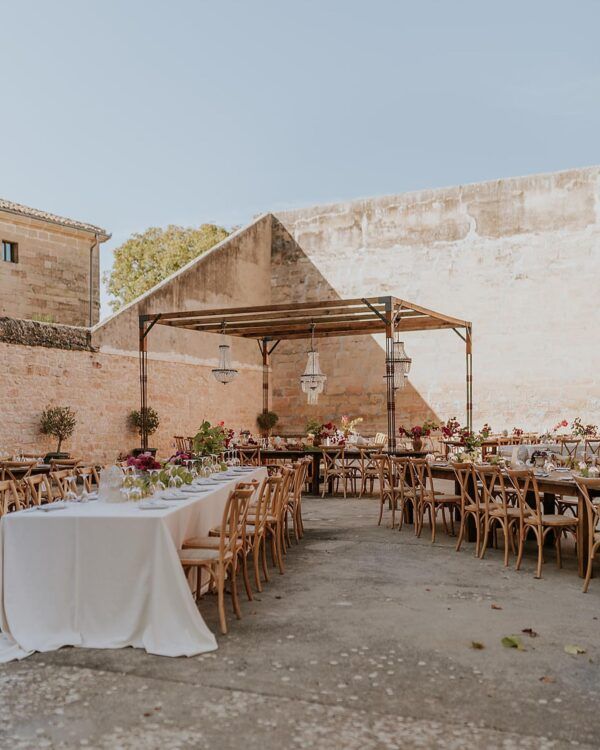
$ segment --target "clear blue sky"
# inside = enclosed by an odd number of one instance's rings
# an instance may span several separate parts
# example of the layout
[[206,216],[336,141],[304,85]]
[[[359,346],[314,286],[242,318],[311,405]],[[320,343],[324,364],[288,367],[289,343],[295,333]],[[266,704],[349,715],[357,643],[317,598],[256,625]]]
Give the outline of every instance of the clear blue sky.
[[210,220],[227,226],[244,223],[265,210],[413,190],[600,163],[600,3],[596,0],[207,0],[13,0],[0,5],[1,48],[0,193],[2,197],[104,226],[114,234],[103,250],[103,268],[111,266],[111,250],[133,232],[170,223],[194,225]]

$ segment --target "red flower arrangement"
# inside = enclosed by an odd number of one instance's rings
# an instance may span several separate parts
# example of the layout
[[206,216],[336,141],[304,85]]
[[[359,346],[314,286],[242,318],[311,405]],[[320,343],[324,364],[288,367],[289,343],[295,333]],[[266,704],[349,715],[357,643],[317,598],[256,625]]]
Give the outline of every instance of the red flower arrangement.
[[181,465],[185,461],[194,459],[194,455],[189,452],[178,451],[169,459],[168,463],[177,465]]
[[447,420],[446,424],[441,426],[442,433],[444,438],[449,439],[457,435],[461,429],[460,423],[455,416]]
[[127,459],[127,465],[135,467],[138,471],[147,471],[157,469],[161,469],[161,465],[150,452],[140,454],[136,457],[130,455]]
[[520,428],[514,427],[513,430],[513,434],[515,437],[519,437],[522,435],[523,435],[524,430]]
[[408,429],[401,425],[398,430],[400,435],[410,437],[413,439],[418,439],[430,435],[431,431],[437,429],[437,425],[433,422],[426,422],[422,425],[416,425]]
[[219,427],[221,427],[224,435],[224,446],[227,450],[231,444],[235,434],[234,430],[230,428],[226,428],[224,421],[220,421],[218,424]]

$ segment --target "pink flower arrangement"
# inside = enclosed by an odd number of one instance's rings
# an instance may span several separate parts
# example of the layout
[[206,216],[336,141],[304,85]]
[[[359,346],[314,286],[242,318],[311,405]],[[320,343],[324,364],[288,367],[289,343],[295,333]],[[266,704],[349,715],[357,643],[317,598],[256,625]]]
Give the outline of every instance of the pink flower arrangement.
[[127,465],[135,467],[139,471],[147,471],[157,469],[161,469],[161,465],[149,451],[138,455],[137,457],[131,456],[127,457]]
[[447,420],[446,424],[441,426],[442,433],[444,438],[449,439],[455,437],[459,432],[461,428],[460,424],[456,417],[453,417]]

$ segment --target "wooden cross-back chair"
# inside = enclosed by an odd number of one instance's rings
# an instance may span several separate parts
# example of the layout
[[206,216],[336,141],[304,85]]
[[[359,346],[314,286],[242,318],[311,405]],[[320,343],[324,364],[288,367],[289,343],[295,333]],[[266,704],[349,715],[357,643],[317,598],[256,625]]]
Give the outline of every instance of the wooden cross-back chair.
[[449,510],[451,530],[454,534],[454,509],[460,509],[461,495],[443,493],[435,490],[430,465],[425,458],[419,459],[411,458],[409,464],[411,471],[412,484],[418,496],[417,535],[420,536],[423,528],[425,515],[427,511],[431,529],[431,543],[435,543],[437,515],[440,511],[445,532],[449,534],[445,511]]
[[53,496],[64,499],[67,494],[74,486],[77,475],[76,468],[72,467],[50,472],[49,477]]
[[453,467],[460,490],[461,500],[461,512],[459,533],[456,548],[459,552],[464,538],[468,518],[472,519],[476,529],[475,557],[480,557],[482,528],[485,518],[485,508],[477,482],[476,472],[472,463],[464,462],[455,462]]
[[23,480],[26,490],[26,503],[28,506],[37,505],[53,502],[54,498],[49,478],[47,474],[39,474],[30,476]]
[[88,493],[98,489],[99,485],[99,477],[96,469],[93,465],[89,467],[78,467],[76,471],[77,476],[81,478],[83,483],[84,488]]
[[292,522],[292,527],[296,544],[303,535],[303,527],[301,511],[301,498],[303,489],[308,471],[308,465],[312,462],[310,458],[306,457],[299,460],[292,465],[294,472],[293,476],[290,482],[289,489],[285,504],[284,529],[285,538],[289,547],[291,542],[288,524],[288,517]]
[[380,495],[380,505],[378,523],[380,526],[382,521],[384,508],[386,504],[391,507],[392,513],[392,528],[395,528],[395,517],[396,505],[391,468],[390,458],[388,454],[382,453],[376,453],[371,457],[376,464],[378,469],[379,489]]
[[245,528],[247,509],[255,488],[235,488],[229,495],[224,508],[218,539],[218,549],[213,546],[213,540],[209,537],[207,543],[211,546],[202,546],[204,538],[196,538],[185,541],[179,553],[180,560],[185,574],[195,568],[197,572],[195,596],[198,601],[202,592],[202,570],[208,574],[209,588],[217,593],[220,628],[223,634],[227,634],[227,624],[224,604],[225,582],[229,578],[233,609],[237,619],[241,618],[236,581],[240,540],[245,538]]
[[325,448],[321,449],[322,456],[323,478],[323,486],[322,497],[324,497],[331,483],[332,494],[339,490],[339,483],[342,482],[342,489],[344,498],[347,498],[347,487],[350,476],[350,468],[346,465],[345,452],[344,447],[340,447],[333,450]]
[[358,469],[358,474],[360,481],[359,498],[367,491],[367,485],[370,485],[369,495],[373,495],[375,481],[378,479],[379,473],[378,465],[374,458],[373,450],[359,446],[359,451],[360,455]]
[[588,549],[583,551],[587,556],[587,570],[583,588],[583,593],[587,592],[592,574],[593,565],[593,561],[600,545],[600,478],[593,478],[575,477],[575,481],[584,500],[585,507],[584,511],[587,515],[587,520],[589,532],[589,536]]
[[498,527],[502,530],[504,541],[504,565],[508,567],[509,551],[515,552],[515,539],[518,535],[523,511],[512,503],[513,496],[512,485],[507,485],[504,475],[499,466],[475,465],[476,476],[481,485],[481,493],[483,500],[483,539],[479,557],[484,559],[491,533],[496,541]]
[[10,460],[12,461],[4,461],[0,462],[0,480],[10,480],[14,482],[19,482],[20,480],[30,476],[33,470],[38,464],[37,460],[17,461]]
[[576,459],[577,453],[581,440],[579,439],[561,439],[561,456],[564,456],[570,459]]
[[[517,495],[520,513],[520,523],[519,546],[516,569],[520,570],[526,537],[530,532],[534,533],[538,549],[538,558],[535,578],[542,578],[543,552],[544,541],[549,533],[553,532],[555,539],[557,566],[562,568],[561,538],[563,534],[570,533],[574,536],[576,543],[579,543],[579,524],[578,519],[559,514],[545,514],[541,495],[534,472],[530,469],[523,470],[507,470],[508,475]],[[532,495],[534,500],[533,505],[527,501]]]
[[17,491],[16,483],[12,480],[9,479],[5,480],[0,480],[0,517],[10,512],[21,510],[22,506],[21,500]]
[[408,519],[410,510],[416,534],[417,526],[416,520],[418,513],[419,494],[412,483],[412,476],[408,457],[389,456],[393,494],[393,500],[394,504],[399,511],[400,517],[398,528],[402,530],[404,520]]
[[242,465],[260,466],[260,447],[256,446],[257,447],[238,447],[237,450],[241,466]]
[[584,459],[595,459],[597,463],[600,458],[600,438],[586,438],[584,445]]

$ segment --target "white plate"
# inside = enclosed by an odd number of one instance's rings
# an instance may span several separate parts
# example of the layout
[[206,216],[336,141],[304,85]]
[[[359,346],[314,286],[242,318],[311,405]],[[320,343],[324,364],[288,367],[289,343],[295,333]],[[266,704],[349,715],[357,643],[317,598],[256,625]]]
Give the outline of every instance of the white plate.
[[182,495],[178,492],[165,492],[165,493],[161,495],[159,499],[156,501],[160,502],[163,500],[178,500],[182,499]]
[[147,503],[142,501],[138,505],[139,510],[157,510],[168,509],[169,505],[165,502],[155,502],[157,501]]
[[56,503],[51,503],[43,505],[33,507],[32,510],[47,512],[56,511],[64,509],[68,507],[66,503],[62,502],[54,502]]

